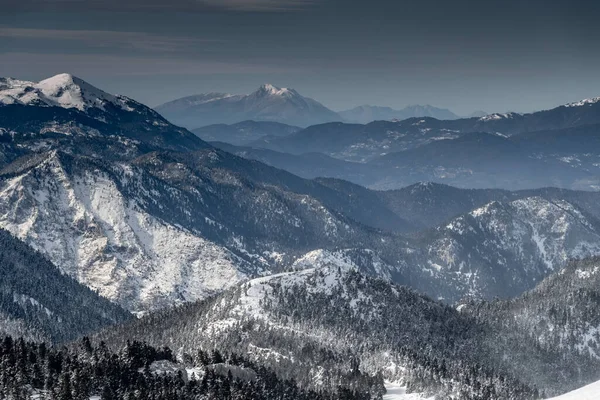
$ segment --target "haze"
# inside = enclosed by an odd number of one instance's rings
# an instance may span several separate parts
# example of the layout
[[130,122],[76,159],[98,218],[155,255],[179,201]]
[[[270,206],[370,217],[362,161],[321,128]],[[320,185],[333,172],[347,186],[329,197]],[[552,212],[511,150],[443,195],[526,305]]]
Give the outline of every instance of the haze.
[[36,80],[58,72],[69,72],[109,91],[125,94],[151,106],[182,96],[210,91],[247,93],[266,82],[293,88],[335,110],[345,109],[365,103],[400,108],[410,104],[431,104],[464,115],[480,109],[491,112],[539,110],[600,94],[598,36],[595,25],[600,17],[600,5],[591,1],[451,1],[431,0],[415,2],[401,1],[282,0],[172,1],[169,5],[156,1],[122,1],[30,0],[22,1],[2,0],[0,20],[0,75]]

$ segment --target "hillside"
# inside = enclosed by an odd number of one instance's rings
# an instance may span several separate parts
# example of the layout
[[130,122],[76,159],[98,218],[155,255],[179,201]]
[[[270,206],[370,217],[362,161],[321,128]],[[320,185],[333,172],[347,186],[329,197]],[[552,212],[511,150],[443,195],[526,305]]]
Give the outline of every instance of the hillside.
[[133,319],[132,315],[69,277],[61,273],[59,269],[39,253],[15,238],[4,230],[0,230],[0,307],[0,336],[6,335],[21,336],[29,340],[59,343],[70,341],[108,326],[124,323]]

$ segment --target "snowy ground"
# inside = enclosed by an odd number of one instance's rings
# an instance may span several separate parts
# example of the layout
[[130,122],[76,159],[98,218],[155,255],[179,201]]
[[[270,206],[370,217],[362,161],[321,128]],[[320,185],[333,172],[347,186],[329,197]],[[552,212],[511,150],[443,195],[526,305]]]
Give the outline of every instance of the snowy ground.
[[426,398],[422,395],[417,393],[406,394],[406,388],[397,384],[389,382],[385,382],[385,386],[387,390],[387,394],[383,396],[383,400],[433,400],[435,397]]
[[591,384],[554,398],[548,399],[549,400],[600,400],[600,381]]

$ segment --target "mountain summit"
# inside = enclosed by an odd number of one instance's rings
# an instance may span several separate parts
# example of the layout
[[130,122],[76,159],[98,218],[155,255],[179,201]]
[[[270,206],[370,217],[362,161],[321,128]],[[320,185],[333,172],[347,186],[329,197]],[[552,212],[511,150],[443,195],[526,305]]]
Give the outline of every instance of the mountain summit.
[[126,98],[109,94],[70,74],[62,73],[38,82],[23,81],[10,78],[0,78],[0,105],[14,104],[40,106],[55,106],[68,109],[72,108],[83,111],[93,108],[104,110],[108,103],[124,110],[130,110],[126,103]]
[[386,121],[397,120],[403,120],[415,117],[430,117],[442,120],[453,120],[461,118],[449,110],[435,107],[430,105],[414,105],[408,106],[400,110],[393,109],[389,107],[384,107],[368,105],[362,105],[349,110],[342,111],[339,113],[346,122],[365,124],[374,121],[382,120]]
[[341,120],[339,115],[313,99],[302,96],[296,90],[289,88],[280,88],[270,84],[264,84],[255,91],[246,95],[236,95],[217,93],[195,95],[182,98],[158,106],[154,109],[174,123],[191,128],[195,128],[219,123],[232,124],[247,120],[282,122],[290,125],[305,126]]

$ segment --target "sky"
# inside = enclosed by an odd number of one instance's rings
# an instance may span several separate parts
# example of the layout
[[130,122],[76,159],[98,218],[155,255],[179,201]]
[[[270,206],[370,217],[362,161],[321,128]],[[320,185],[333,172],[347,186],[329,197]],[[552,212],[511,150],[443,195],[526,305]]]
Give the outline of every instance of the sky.
[[62,72],[71,73],[109,92],[127,95],[152,106],[183,96],[207,92],[249,93],[264,83],[293,88],[337,111],[364,104],[401,108],[413,104],[428,104],[449,109],[463,116],[477,110],[530,112],[585,98],[600,96],[600,2],[577,0],[491,0],[487,1],[459,0],[176,0],[0,0],[0,75],[30,80],[38,80]]

